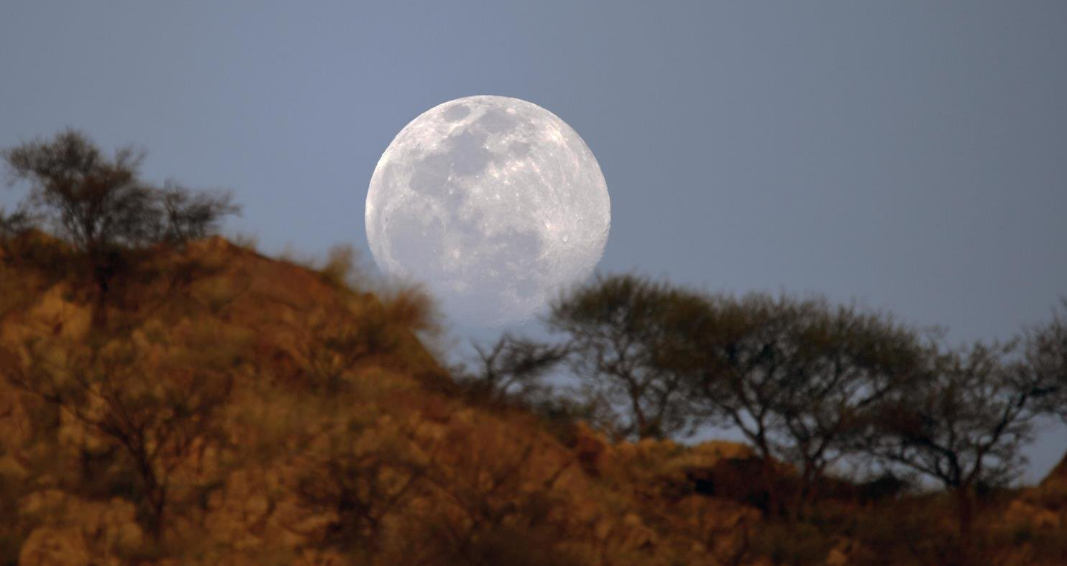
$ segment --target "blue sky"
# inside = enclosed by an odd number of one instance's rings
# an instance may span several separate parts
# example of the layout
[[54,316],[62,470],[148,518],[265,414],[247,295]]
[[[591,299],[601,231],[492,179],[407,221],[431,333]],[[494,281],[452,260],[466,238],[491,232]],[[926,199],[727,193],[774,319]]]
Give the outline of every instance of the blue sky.
[[[443,101],[476,93],[515,96],[545,107],[575,127],[598,158],[611,194],[613,223],[601,269],[608,272],[631,270],[720,291],[784,290],[885,309],[916,325],[945,325],[954,340],[1008,338],[1025,324],[1040,321],[1067,290],[1067,4],[1061,1],[729,2],[169,2],[66,2],[13,0],[0,7],[0,148],[71,126],[86,130],[105,148],[132,142],[148,148],[147,178],[234,189],[245,213],[226,229],[256,235],[265,251],[296,250],[313,255],[344,241],[367,253],[362,209],[373,166],[394,135],[414,116]],[[1052,465],[1065,448],[1052,428],[1032,452],[1032,479]],[[18,192],[2,191],[0,203],[13,204]]]

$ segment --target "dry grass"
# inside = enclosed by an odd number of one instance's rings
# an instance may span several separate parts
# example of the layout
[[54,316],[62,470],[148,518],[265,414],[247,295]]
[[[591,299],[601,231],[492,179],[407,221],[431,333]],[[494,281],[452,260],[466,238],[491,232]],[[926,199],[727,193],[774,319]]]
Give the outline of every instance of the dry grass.
[[[114,293],[106,326],[90,326],[89,313],[99,306],[56,266],[69,253],[53,241],[28,241],[0,263],[0,564],[399,564],[701,565],[788,564],[936,564],[951,561],[954,539],[950,501],[940,496],[903,495],[872,499],[848,488],[800,516],[776,516],[762,501],[788,501],[790,474],[780,469],[754,482],[752,452],[742,445],[720,442],[691,447],[667,441],[614,443],[584,423],[592,414],[563,402],[496,402],[465,394],[418,338],[438,330],[433,305],[416,289],[365,283],[351,250],[339,249],[309,267],[267,258],[243,246],[212,238],[178,250],[149,250]],[[1000,564],[1058,564],[1067,561],[1062,537],[1067,499],[1060,487],[1047,486],[990,500],[982,514],[983,553]]]

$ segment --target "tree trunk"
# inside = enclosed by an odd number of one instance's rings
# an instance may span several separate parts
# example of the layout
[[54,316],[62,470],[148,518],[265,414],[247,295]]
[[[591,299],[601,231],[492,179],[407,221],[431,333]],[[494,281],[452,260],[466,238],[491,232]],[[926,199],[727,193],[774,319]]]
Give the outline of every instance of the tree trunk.
[[640,400],[638,395],[632,391],[630,396],[632,411],[633,409],[635,423],[637,426],[637,434],[640,439],[651,437],[649,423],[640,405]]
[[781,493],[783,484],[778,476],[778,471],[775,466],[773,460],[770,456],[764,456],[760,458],[760,465],[758,477],[752,479],[766,492],[766,512],[769,516],[777,518],[785,518],[788,514],[788,509],[786,509],[786,494]]
[[103,328],[107,326],[108,316],[107,310],[108,304],[109,284],[111,276],[111,268],[107,257],[98,251],[90,251],[89,255],[90,267],[96,292],[96,302],[92,315],[92,325],[96,328]]
[[959,538],[958,558],[960,566],[970,566],[973,562],[974,553],[973,548],[973,525],[975,509],[974,491],[972,485],[962,485],[955,489],[958,518]]
[[819,495],[818,491],[820,476],[815,466],[809,462],[804,462],[804,465],[801,477],[801,483],[795,497],[795,509],[791,510],[795,519],[802,519],[806,517],[807,512],[817,500]]
[[131,455],[137,464],[137,471],[141,478],[144,490],[142,496],[146,505],[144,520],[149,534],[153,539],[158,540],[163,536],[164,516],[167,500],[167,487],[165,479],[161,482],[157,476],[152,462],[143,448],[143,444],[139,444],[138,448],[131,450]]

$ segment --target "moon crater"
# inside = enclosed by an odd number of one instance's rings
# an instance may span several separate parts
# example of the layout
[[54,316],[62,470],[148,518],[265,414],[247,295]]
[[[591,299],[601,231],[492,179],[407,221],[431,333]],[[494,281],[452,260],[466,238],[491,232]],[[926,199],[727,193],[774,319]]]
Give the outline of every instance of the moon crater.
[[610,203],[605,180],[593,154],[576,132],[554,114],[529,102],[500,96],[475,96],[450,101],[429,110],[404,127],[382,155],[372,177],[366,203],[366,233],[376,263],[388,275],[421,282],[442,302],[446,313],[465,323],[496,325],[525,320],[537,314],[559,289],[587,278],[601,257],[610,227]]

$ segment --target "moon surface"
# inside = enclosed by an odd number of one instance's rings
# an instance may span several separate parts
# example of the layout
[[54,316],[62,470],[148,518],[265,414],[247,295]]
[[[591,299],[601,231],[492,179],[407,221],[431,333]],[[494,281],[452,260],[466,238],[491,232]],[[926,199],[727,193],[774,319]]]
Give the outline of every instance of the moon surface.
[[421,114],[401,130],[382,155],[371,178],[365,209],[366,232],[372,253],[379,268],[389,276],[422,283],[440,301],[446,314],[464,324],[492,326],[524,321],[536,315],[559,290],[588,278],[602,255],[610,229],[610,202],[605,179],[593,154],[579,135],[556,115],[530,102],[502,96],[472,96],[445,102]]

